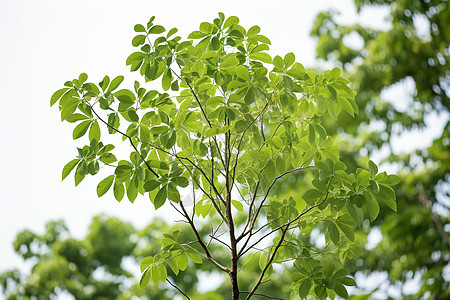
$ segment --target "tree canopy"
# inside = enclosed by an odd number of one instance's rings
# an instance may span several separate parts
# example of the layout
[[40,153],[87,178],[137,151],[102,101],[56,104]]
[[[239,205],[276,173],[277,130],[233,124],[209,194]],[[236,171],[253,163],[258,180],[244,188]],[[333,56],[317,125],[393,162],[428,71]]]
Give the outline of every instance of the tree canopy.
[[[170,282],[168,269],[176,275],[186,270],[188,259],[200,265],[206,261],[228,277],[232,299],[271,295],[258,292],[261,285],[274,277],[274,267],[288,262],[292,264],[290,296],[305,298],[309,293],[318,297],[349,297],[345,286],[355,285],[344,264],[359,254],[354,232],[367,218],[374,222],[382,206],[396,211],[397,205],[392,186],[399,182],[397,176],[381,172],[373,162],[367,160],[364,168],[354,168],[352,163],[343,163],[338,145],[323,126],[323,119],[330,124],[357,114],[359,109],[355,101],[355,94],[337,68],[318,74],[297,62],[293,53],[273,57],[266,52],[271,42],[256,24],[247,30],[239,24],[239,18],[232,16],[227,18],[221,13],[211,22],[204,22],[185,39],[176,35],[176,27],[167,31],[152,18],[145,24],[137,24],[134,28],[137,33],[131,43],[139,49],[128,57],[126,63],[143,77],[145,84],[135,81],[133,90],[120,87],[124,77],[104,78],[97,84],[87,81],[88,75],[83,73],[53,94],[50,105],[58,104],[62,121],[76,124],[72,139],[87,138],[89,143],[77,149],[77,156],[64,167],[62,177],[66,177],[74,170],[75,186],[88,175],[107,174],[97,187],[97,196],[103,196],[112,188],[115,199],[121,201],[125,194],[132,203],[139,194],[148,196],[156,208],[170,204],[187,225],[194,238],[187,242],[181,241],[181,231],[165,232],[159,253],[145,257],[141,263],[141,287],[145,288],[149,282]],[[253,276],[248,290],[243,289],[239,278],[245,266],[258,258],[259,271]],[[121,143],[104,144],[106,133],[118,135],[129,145],[128,155],[114,149]],[[315,227],[324,231],[325,245],[311,242],[308,237]],[[223,262],[212,251],[214,246],[227,253]],[[295,189],[280,189],[287,182],[294,182],[300,177]],[[205,222],[211,226],[209,234],[202,234],[200,229]],[[100,172],[100,164],[110,168],[110,173]],[[158,83],[163,90],[151,89]],[[180,294],[189,296],[178,287]]]

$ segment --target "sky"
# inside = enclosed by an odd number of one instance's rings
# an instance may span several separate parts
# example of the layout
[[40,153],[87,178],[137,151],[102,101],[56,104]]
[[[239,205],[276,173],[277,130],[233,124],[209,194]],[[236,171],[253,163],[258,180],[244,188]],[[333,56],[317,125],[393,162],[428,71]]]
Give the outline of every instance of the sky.
[[[351,0],[335,1],[316,0],[238,1],[172,1],[60,0],[13,0],[0,0],[0,96],[2,116],[0,120],[0,154],[2,169],[0,176],[0,272],[20,265],[20,259],[13,254],[12,243],[17,232],[26,228],[43,233],[45,221],[63,219],[78,239],[83,236],[93,216],[102,213],[119,217],[141,227],[149,223],[155,212],[147,196],[139,198],[132,205],[125,199],[120,203],[116,202],[110,192],[101,198],[96,197],[96,185],[103,177],[88,177],[75,189],[72,175],[61,183],[61,171],[64,165],[76,156],[76,147],[85,144],[80,140],[72,141],[73,124],[61,123],[58,108],[49,106],[50,96],[67,81],[77,77],[84,71],[93,82],[98,82],[107,74],[111,77],[125,75],[124,87],[131,88],[134,80],[125,64],[126,57],[134,51],[130,41],[134,35],[133,26],[138,23],[145,24],[152,15],[156,16],[156,22],[168,28],[177,27],[182,37],[197,29],[200,22],[213,20],[221,10],[226,16],[237,15],[246,28],[258,24],[266,36],[272,40],[271,54],[283,54],[293,51],[297,60],[307,66],[313,66],[315,41],[308,36],[315,16],[320,11],[333,7],[342,12],[340,20],[350,23],[356,21],[369,25],[385,27],[384,18],[388,10],[381,8],[365,12],[358,18]],[[158,214],[168,213],[164,210]]]

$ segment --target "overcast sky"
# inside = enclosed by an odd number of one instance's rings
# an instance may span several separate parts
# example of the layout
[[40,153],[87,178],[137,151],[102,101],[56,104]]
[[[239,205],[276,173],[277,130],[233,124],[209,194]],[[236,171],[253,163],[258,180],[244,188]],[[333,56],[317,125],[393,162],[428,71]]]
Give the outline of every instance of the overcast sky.
[[[107,74],[111,77],[130,74],[124,60],[133,50],[131,40],[134,35],[133,26],[137,23],[145,24],[152,15],[156,16],[156,22],[168,28],[177,27],[181,36],[197,29],[200,22],[213,20],[221,10],[226,16],[237,15],[244,26],[259,25],[272,42],[271,54],[282,54],[293,51],[298,61],[308,66],[314,65],[314,41],[308,37],[314,18],[319,11],[334,7],[342,11],[341,20],[349,23],[359,20],[366,24],[382,26],[387,10],[383,9],[372,10],[357,18],[352,2],[348,0],[342,1],[309,0],[289,1],[282,0],[272,1],[148,1],[38,0],[0,0],[0,84],[1,88],[0,149],[1,167],[0,178],[0,271],[19,265],[20,260],[12,252],[12,243],[18,231],[27,228],[42,233],[46,221],[63,218],[77,237],[83,236],[93,216],[102,212],[131,221],[138,227],[146,226],[155,212],[147,197],[138,198],[132,206],[125,198],[120,204],[116,202],[110,192],[101,198],[96,197],[96,185],[103,177],[88,177],[75,189],[72,174],[61,183],[61,170],[65,164],[76,156],[76,146],[82,146],[85,141],[72,141],[73,124],[60,122],[60,115],[56,107],[49,108],[49,99],[53,92],[62,87],[64,81],[76,78],[82,72],[86,72],[92,82],[98,82]],[[125,79],[124,85],[130,89],[133,81]]]

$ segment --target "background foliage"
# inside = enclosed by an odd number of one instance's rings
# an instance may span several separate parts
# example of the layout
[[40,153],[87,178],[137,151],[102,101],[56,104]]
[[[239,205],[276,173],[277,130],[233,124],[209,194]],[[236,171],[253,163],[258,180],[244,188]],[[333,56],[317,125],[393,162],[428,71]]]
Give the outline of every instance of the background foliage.
[[[358,10],[371,6],[386,5],[390,8],[390,29],[383,31],[357,25],[340,25],[335,21],[336,12],[325,12],[318,15],[311,33],[318,41],[316,57],[342,66],[346,71],[346,76],[351,79],[352,87],[358,90],[357,102],[360,107],[360,113],[355,120],[340,118],[340,126],[334,127],[345,148],[348,162],[364,163],[364,152],[356,151],[355,145],[361,146],[369,152],[384,156],[384,162],[393,164],[399,171],[401,182],[398,186],[397,193],[399,209],[397,213],[381,210],[382,217],[376,221],[382,233],[382,240],[372,249],[366,249],[359,258],[359,267],[354,268],[354,272],[360,271],[367,275],[376,272],[387,272],[386,282],[377,288],[385,292],[392,285],[398,292],[395,297],[410,299],[424,298],[429,299],[444,299],[449,297],[449,216],[450,157],[449,122],[445,125],[442,131],[433,133],[437,137],[428,148],[411,150],[403,153],[394,152],[396,136],[412,129],[420,129],[427,125],[425,121],[440,118],[448,121],[450,102],[450,9],[447,1],[355,1]],[[400,85],[413,85],[412,93],[405,92],[406,103],[399,103],[401,99],[387,100],[385,90]],[[411,292],[403,286],[413,278],[419,282],[417,293],[408,296]],[[345,40],[351,35],[362,40],[363,47],[356,49]]]

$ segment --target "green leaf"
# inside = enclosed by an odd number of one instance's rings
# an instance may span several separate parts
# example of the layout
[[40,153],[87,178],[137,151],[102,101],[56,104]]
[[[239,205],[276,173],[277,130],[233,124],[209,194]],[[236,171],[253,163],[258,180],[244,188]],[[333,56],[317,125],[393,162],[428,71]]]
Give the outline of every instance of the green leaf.
[[66,119],[67,122],[73,123],[78,121],[85,120],[89,119],[89,117],[83,114],[77,113],[73,113],[75,114],[68,115]]
[[179,271],[179,268],[175,260],[173,259],[169,259],[167,262],[167,263],[172,270],[175,275],[178,275]]
[[250,54],[249,58],[253,60],[256,60],[261,61],[265,63],[271,64],[272,63],[272,59],[270,55],[266,53],[261,52],[259,53],[254,53]]
[[252,38],[258,41],[263,43],[268,44],[270,45],[271,43],[271,41],[266,37],[262,35],[255,35],[253,36],[252,37]]
[[130,175],[133,169],[133,167],[129,165],[119,165],[115,170],[115,175],[119,178],[124,178]]
[[149,180],[151,181],[147,181],[144,185],[145,186],[143,186],[146,192],[151,191],[159,187],[161,183],[155,180]]
[[189,184],[189,180],[185,177],[179,176],[181,177],[175,177],[171,179],[173,182],[179,186],[183,187],[183,188],[188,186]]
[[177,203],[181,202],[180,201],[180,194],[177,189],[175,184],[171,182],[170,182],[167,187],[167,195],[169,199]]
[[87,131],[89,127],[90,126],[92,121],[91,120],[87,120],[80,123],[76,126],[73,132],[73,138],[74,140],[79,138],[83,136]]
[[96,141],[100,141],[101,133],[99,125],[97,120],[96,120],[94,121],[93,121],[89,131],[89,140],[91,140],[95,139]]
[[154,258],[151,256],[147,256],[149,257],[146,257],[141,261],[140,266],[140,271],[142,272],[148,268],[148,267],[154,263]]
[[113,183],[115,177],[114,175],[110,175],[101,181],[100,182],[97,186],[97,193],[98,197],[100,197],[102,196],[109,190]]
[[350,102],[345,98],[341,96],[338,96],[337,100],[338,100],[339,105],[351,116],[353,117],[354,115],[354,111],[352,106]]
[[235,24],[238,24],[239,22],[239,18],[235,16],[231,16],[227,18],[224,24],[223,28],[225,29]]
[[137,32],[146,32],[146,30],[144,26],[140,24],[136,24],[134,27],[134,31]]
[[328,231],[330,235],[330,237],[333,243],[336,245],[338,244],[340,239],[340,235],[338,230],[334,222],[329,222],[328,227]]
[[310,205],[314,205],[317,199],[319,199],[323,197],[324,195],[324,193],[316,189],[310,189],[303,195],[303,199]]
[[366,200],[366,207],[369,214],[370,220],[373,221],[375,220],[379,213],[380,209],[378,202],[373,198],[372,193],[368,192],[369,191],[364,191],[363,193],[364,197]]
[[158,265],[159,278],[159,282],[160,281],[164,283],[166,281],[167,277],[167,272],[166,268],[163,264],[159,264],[161,265]]
[[171,72],[169,68],[167,68],[163,75],[162,80],[162,86],[164,91],[166,91],[170,89],[172,81],[172,76]]
[[125,193],[125,189],[123,183],[117,183],[117,180],[114,184],[113,189],[114,196],[117,201],[120,202],[123,198]]
[[154,201],[153,201],[155,208],[156,209],[160,208],[165,202],[167,198],[167,186],[163,186],[158,192],[155,197]]
[[340,77],[340,73],[341,73],[340,69],[337,67],[334,68],[330,71],[329,72],[327,78],[330,79],[336,79]]
[[61,97],[69,88],[64,88],[57,90],[51,97],[50,102],[50,106],[53,106]]
[[199,39],[205,37],[207,34],[200,31],[195,31],[191,32],[188,36],[188,39]]
[[395,185],[399,183],[400,181],[400,180],[399,176],[392,174],[390,175],[388,175],[385,181],[386,184],[391,185]]
[[241,65],[239,65],[236,69],[236,75],[240,78],[245,80],[246,81],[250,81],[249,73],[248,72],[247,68]]
[[175,259],[180,270],[184,271],[186,269],[188,262],[188,260],[186,254],[182,253],[182,254],[176,257]]
[[334,290],[338,296],[342,297],[342,298],[346,299],[348,298],[348,294],[346,288],[341,284],[336,282]]
[[80,161],[80,159],[73,159],[64,166],[62,172],[62,180],[64,180],[70,173]]
[[373,178],[375,177],[378,172],[378,168],[375,163],[371,160],[369,160],[369,169],[370,177]]
[[134,93],[129,90],[125,89],[122,89],[113,94],[120,102],[124,104],[131,105],[135,103],[136,98],[134,94]]
[[200,31],[205,33],[209,33],[208,34],[212,32],[214,27],[211,23],[207,22],[201,22],[200,26],[199,27]]
[[242,212],[243,210],[243,205],[240,201],[234,200],[231,201],[233,206],[239,211]]
[[160,25],[156,25],[152,27],[151,27],[149,31],[147,32],[150,34],[159,34],[164,32],[165,30],[166,29],[162,26]]
[[186,248],[186,252],[189,258],[193,261],[198,264],[202,264],[202,260],[199,254],[194,250],[190,248]]
[[282,70],[284,67],[284,63],[283,59],[279,56],[278,55],[273,58],[273,64],[277,69]]
[[169,131],[169,127],[168,127],[164,125],[160,126],[154,126],[150,129],[150,133],[153,134],[159,135],[165,133]]
[[380,202],[381,201],[385,203],[388,207],[394,211],[397,211],[397,206],[395,194],[394,190],[389,186],[384,184],[379,184],[380,190],[381,191],[373,196]]
[[124,76],[120,76],[122,75],[115,77],[111,82],[110,86],[109,84],[108,92],[111,92],[115,90],[121,83],[124,79]]
[[[354,231],[355,229],[349,222],[344,220],[345,221],[340,221],[336,223],[339,228],[345,235],[350,241],[354,241],[355,235]],[[341,220],[342,220],[342,218],[338,218]],[[344,217],[346,216],[348,215],[344,215]]]
[[303,280],[299,287],[299,294],[300,298],[306,298],[309,294],[312,284],[310,279],[308,278],[307,278]]
[[346,286],[356,286],[356,283],[354,279],[349,277],[340,277],[342,278],[338,278],[337,281]]
[[151,275],[150,274],[149,269],[146,269],[142,275],[139,283],[140,288],[143,289],[148,285],[150,278]]
[[291,52],[289,53],[287,53],[284,58],[284,64],[286,68],[286,69],[290,67],[295,61],[295,55]]
[[133,176],[131,180],[129,182],[127,186],[127,191],[126,189],[127,196],[130,202],[133,203],[136,198],[138,194],[138,184],[137,180],[135,176]]

